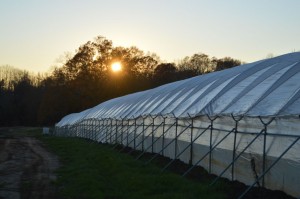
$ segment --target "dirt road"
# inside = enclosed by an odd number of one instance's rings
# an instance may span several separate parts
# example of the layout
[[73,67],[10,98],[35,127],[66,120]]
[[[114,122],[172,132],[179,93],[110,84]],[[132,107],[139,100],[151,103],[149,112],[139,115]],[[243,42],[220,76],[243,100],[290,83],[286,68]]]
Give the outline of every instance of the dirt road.
[[10,132],[11,130],[2,128],[0,131],[0,198],[11,199],[28,199],[26,198],[35,199],[44,199],[57,198],[56,195],[57,191],[53,183],[56,178],[54,171],[59,167],[59,163],[57,157],[46,150],[40,141],[33,137],[27,137]]

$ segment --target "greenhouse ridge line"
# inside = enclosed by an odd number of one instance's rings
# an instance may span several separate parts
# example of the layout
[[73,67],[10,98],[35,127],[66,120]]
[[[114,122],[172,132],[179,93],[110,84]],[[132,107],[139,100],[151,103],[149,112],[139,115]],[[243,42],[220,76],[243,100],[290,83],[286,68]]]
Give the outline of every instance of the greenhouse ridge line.
[[299,197],[300,171],[300,145],[299,141],[300,137],[300,51],[240,66],[234,68],[207,74],[168,84],[146,91],[136,93],[113,99],[81,112],[65,116],[55,127],[55,135],[87,138],[97,142],[111,144],[113,149],[121,145],[120,151],[130,148],[129,152],[140,151],[137,160],[146,153],[152,154],[146,164],[161,155],[165,156],[171,159],[162,170],[167,169],[174,161],[179,160],[189,164],[189,168],[182,174],[186,175],[198,165],[207,170],[209,174],[214,174],[218,177],[211,183],[213,184],[222,177],[243,182],[251,187],[247,192],[255,185],[270,189],[281,190],[295,197]]
[[[299,83],[295,82],[299,77],[300,69],[300,52],[298,53],[292,53],[269,59],[239,66],[222,71],[215,72],[176,82],[161,86],[153,89],[132,94],[110,100],[79,113],[73,113],[63,118],[57,125],[71,124],[83,119],[96,118],[106,118],[125,119],[136,118],[142,116],[155,116],[160,115],[179,118],[184,118],[190,115],[194,117],[203,115],[216,116],[224,116],[228,115],[254,117],[259,116],[264,117],[277,116],[282,117],[284,116],[299,115],[300,111],[297,105],[300,95]],[[279,94],[284,89],[286,98],[275,100],[281,97]]]

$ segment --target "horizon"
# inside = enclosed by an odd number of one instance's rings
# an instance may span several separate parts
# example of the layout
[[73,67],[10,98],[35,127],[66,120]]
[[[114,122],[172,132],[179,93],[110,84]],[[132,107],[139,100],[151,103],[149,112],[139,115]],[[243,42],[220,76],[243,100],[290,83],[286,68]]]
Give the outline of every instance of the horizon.
[[2,37],[0,39],[0,66],[7,65],[32,72],[47,72],[54,66],[59,64],[59,59],[67,52],[75,53],[79,46],[94,39],[97,35],[101,35],[112,41],[114,45],[126,47],[135,46],[146,52],[156,53],[163,62],[175,62],[196,53],[203,53],[213,57],[222,58],[227,56],[249,63],[263,59],[271,55],[276,56],[292,52],[299,51],[300,38],[296,35],[300,35],[300,14],[297,10],[300,6],[300,2],[295,0],[281,1],[261,1],[257,0],[249,2],[231,1],[221,1],[216,2],[191,0],[185,2],[177,1],[152,2],[133,0],[124,2],[119,0],[109,1],[73,1],[67,0],[62,2],[57,0],[49,1],[45,0],[41,1],[32,0],[24,2],[13,0],[5,0],[0,2],[1,17],[0,21]]

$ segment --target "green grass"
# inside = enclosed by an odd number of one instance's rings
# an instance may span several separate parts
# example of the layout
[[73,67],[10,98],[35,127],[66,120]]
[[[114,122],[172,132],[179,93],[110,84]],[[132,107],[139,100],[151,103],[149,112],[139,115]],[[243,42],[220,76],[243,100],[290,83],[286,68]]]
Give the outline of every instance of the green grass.
[[190,199],[197,198],[225,198],[225,187],[218,185],[212,188],[205,184],[187,179],[170,172],[161,173],[161,168],[153,164],[144,165],[144,161],[136,160],[131,156],[112,149],[111,146],[92,143],[82,139],[71,138],[45,137],[41,139],[46,143],[50,150],[59,156],[62,166],[58,171],[58,179],[57,184],[60,188],[61,195],[65,198],[81,198],[129,199],[151,198],[160,199],[173,199],[186,198]]

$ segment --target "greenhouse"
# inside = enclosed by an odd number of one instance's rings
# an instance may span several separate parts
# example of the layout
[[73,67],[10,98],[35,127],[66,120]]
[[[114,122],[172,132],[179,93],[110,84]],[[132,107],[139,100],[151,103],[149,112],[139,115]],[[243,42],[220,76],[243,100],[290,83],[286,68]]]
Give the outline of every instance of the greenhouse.
[[[201,166],[209,172],[218,176],[212,183],[213,184],[221,177],[239,181],[249,185],[249,189],[245,190],[244,194],[254,186],[264,187],[274,190],[280,190],[295,197],[300,197],[300,97],[300,52],[296,52],[239,66],[233,68],[215,72],[168,84],[149,90],[132,94],[107,101],[87,110],[65,116],[55,125],[55,135],[64,136],[84,137],[101,143],[118,144],[140,151],[153,153],[152,160],[159,154],[170,158],[174,160],[179,159],[191,166],[183,175],[187,175],[196,166]],[[164,167],[169,166],[173,161]]]

